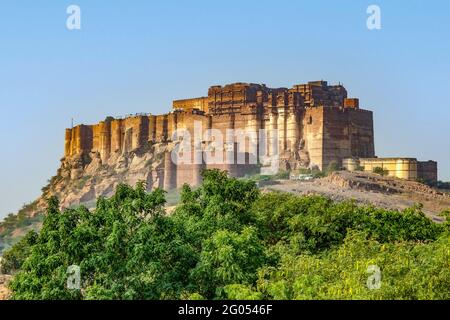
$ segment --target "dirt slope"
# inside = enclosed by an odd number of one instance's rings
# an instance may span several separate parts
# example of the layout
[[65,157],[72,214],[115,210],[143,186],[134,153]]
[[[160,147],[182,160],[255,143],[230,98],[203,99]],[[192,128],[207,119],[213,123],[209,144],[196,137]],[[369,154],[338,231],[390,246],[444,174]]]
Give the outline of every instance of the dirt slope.
[[262,188],[266,190],[274,190],[306,195],[311,194],[323,195],[337,201],[353,199],[362,204],[371,204],[378,207],[401,210],[412,206],[419,203],[423,204],[423,212],[436,221],[440,221],[443,219],[438,214],[445,210],[450,210],[450,195],[414,181],[407,181],[390,177],[383,177],[378,175],[359,172],[350,172],[342,171],[340,172],[335,172],[326,177],[309,181],[278,180]]
[[10,294],[10,292],[8,288],[7,287],[8,282],[11,278],[10,276],[0,275],[0,300],[7,300]]

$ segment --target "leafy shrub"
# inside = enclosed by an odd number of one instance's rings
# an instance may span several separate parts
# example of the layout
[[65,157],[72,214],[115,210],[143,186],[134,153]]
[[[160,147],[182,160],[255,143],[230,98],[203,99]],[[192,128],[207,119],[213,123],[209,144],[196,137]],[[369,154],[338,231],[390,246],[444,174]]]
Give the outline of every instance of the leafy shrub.
[[373,169],[373,173],[378,174],[382,176],[387,176],[389,173],[390,172],[386,169],[381,168],[383,167],[376,167],[374,168]]
[[198,264],[192,271],[193,279],[199,287],[200,292],[203,292],[209,296],[213,295],[220,296],[220,290],[227,285],[237,283],[250,285],[256,281],[257,275],[255,271],[265,263],[264,249],[257,236],[255,228],[244,228],[240,234],[225,230],[216,231],[212,236],[204,242],[203,247]]
[[[367,239],[367,235],[360,232],[350,232],[341,246],[321,256],[301,255],[284,255],[279,267],[264,267],[260,272],[256,288],[251,288],[251,294],[259,293],[268,299],[375,299],[450,299],[450,270],[448,266],[450,238],[448,234],[444,234],[435,242],[430,244],[412,243],[406,242],[382,244],[374,240]],[[379,267],[381,274],[381,287],[377,290],[368,289],[367,280],[369,276],[368,269],[370,265]]]
[[281,171],[277,173],[274,177],[275,179],[282,180],[286,180],[290,178],[290,172],[288,171]]
[[[210,170],[203,173],[203,184],[194,190],[185,184],[181,192],[181,202],[170,216],[164,212],[165,196],[162,189],[147,193],[142,183],[135,188],[120,184],[111,199],[99,198],[93,212],[81,207],[60,212],[58,200],[51,198],[40,235],[31,233],[4,255],[9,270],[20,269],[10,285],[15,299],[295,299],[450,299],[449,250],[450,215],[446,216],[446,222],[438,225],[426,217],[418,206],[400,212],[358,205],[350,201],[337,203],[320,196],[300,196],[284,193],[260,193],[254,182],[230,178],[225,172]],[[66,289],[67,269],[71,265],[80,265],[82,277],[82,291]],[[379,265],[383,275],[381,290],[368,290],[366,285],[368,265]]]
[[418,178],[417,181],[424,184],[428,185],[428,186],[440,189],[446,190],[450,190],[450,182],[428,180],[426,180],[422,178]]
[[12,274],[19,270],[27,257],[30,253],[31,247],[35,245],[37,241],[38,236],[36,232],[31,231],[12,248],[5,253],[4,253],[1,265],[0,266],[0,273],[7,274]]
[[337,162],[333,161],[331,162],[330,162],[324,171],[326,175],[327,175],[333,172],[338,171],[341,169]]

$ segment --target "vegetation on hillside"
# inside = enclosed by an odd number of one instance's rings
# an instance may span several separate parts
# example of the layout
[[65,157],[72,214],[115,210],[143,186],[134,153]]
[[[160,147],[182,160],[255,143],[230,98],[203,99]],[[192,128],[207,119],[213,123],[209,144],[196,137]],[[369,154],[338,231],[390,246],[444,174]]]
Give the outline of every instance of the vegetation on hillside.
[[[61,212],[55,198],[50,199],[42,230],[39,234],[31,233],[4,255],[3,271],[16,273],[10,285],[14,299],[450,299],[450,270],[449,265],[450,223],[436,224],[426,217],[418,206],[401,212],[356,205],[352,202],[335,202],[319,196],[298,196],[282,193],[261,193],[252,181],[229,178],[226,173],[213,170],[204,172],[204,183],[196,190],[183,186],[180,203],[171,215],[164,214],[165,194],[161,189],[146,194],[144,184],[139,184],[134,188],[121,184],[112,198],[99,198],[96,207],[92,212],[82,206]],[[81,290],[67,289],[68,267],[76,264],[81,270]],[[381,271],[381,285],[375,289],[367,285],[372,265]]]
[[[43,219],[43,215],[37,214],[37,202],[33,202],[33,203],[23,206],[21,210],[15,215],[11,213],[4,220],[0,222],[0,255],[5,250],[9,248],[22,238],[27,233],[30,231],[36,231]],[[36,213],[33,215],[31,214]]]
[[418,182],[425,184],[433,188],[442,189],[440,190],[445,190],[449,191],[450,189],[450,182],[438,181],[427,180],[421,179],[417,179]]
[[389,172],[390,171],[381,167],[376,167],[374,168],[373,169],[373,173],[378,174],[382,176],[388,176]]

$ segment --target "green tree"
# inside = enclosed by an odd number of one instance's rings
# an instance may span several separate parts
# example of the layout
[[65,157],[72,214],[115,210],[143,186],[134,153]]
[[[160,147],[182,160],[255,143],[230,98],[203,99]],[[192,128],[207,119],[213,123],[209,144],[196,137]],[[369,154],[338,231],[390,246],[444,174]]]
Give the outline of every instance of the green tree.
[[[436,242],[428,244],[408,242],[390,243],[380,243],[374,240],[367,239],[367,235],[360,232],[349,232],[342,245],[322,255],[315,256],[307,255],[284,255],[280,264],[277,268],[271,267],[264,267],[260,272],[257,289],[251,289],[269,299],[389,299],[450,299],[450,271],[448,267],[450,238],[448,234],[443,234]],[[379,289],[370,289],[367,285],[369,266],[376,266],[380,269],[381,280]]]
[[36,244],[38,236],[36,232],[31,231],[23,238],[12,248],[4,253],[2,258],[2,262],[0,265],[0,273],[7,274],[12,274],[20,270],[23,263],[30,253],[31,247]]
[[[158,189],[148,194],[144,184],[140,183],[134,188],[124,185],[118,186],[114,195],[110,199],[99,198],[95,209],[90,211],[82,206],[61,212],[57,199],[51,197],[40,234],[31,233],[4,255],[3,267],[11,272],[18,271],[10,285],[15,299],[281,299],[450,299],[449,249],[450,214],[443,212],[445,223],[437,224],[424,215],[420,206],[398,211],[358,205],[352,201],[336,202],[321,196],[300,196],[284,193],[267,192],[261,193],[252,181],[230,178],[225,172],[211,170],[204,172],[202,185],[196,189],[184,185],[181,195],[181,202],[171,215],[165,213],[165,193]],[[378,290],[368,290],[367,285],[367,267],[377,265],[382,272],[382,287]],[[79,265],[81,272],[81,290],[69,290],[66,285],[68,277],[68,266]]]
[[[182,234],[177,225],[164,215],[164,194],[162,190],[146,193],[144,185],[140,184],[134,189],[121,184],[111,199],[99,199],[95,210],[89,212],[85,207],[59,212],[57,199],[50,199],[46,217],[40,234],[21,270],[11,283],[14,299],[144,299],[175,298],[187,284],[184,276],[195,264],[195,257],[189,245],[183,242]],[[71,265],[78,265],[81,269],[83,291],[71,290],[66,289],[67,269]]]
[[224,230],[216,231],[209,239],[204,242],[199,262],[196,267],[192,272],[192,278],[199,287],[199,291],[206,296],[212,297],[216,296],[221,297],[224,286],[237,283],[251,285],[256,281],[257,277],[256,273],[257,269],[263,265],[265,261],[264,248],[257,235],[256,229],[249,227],[243,229],[240,234],[233,232]]

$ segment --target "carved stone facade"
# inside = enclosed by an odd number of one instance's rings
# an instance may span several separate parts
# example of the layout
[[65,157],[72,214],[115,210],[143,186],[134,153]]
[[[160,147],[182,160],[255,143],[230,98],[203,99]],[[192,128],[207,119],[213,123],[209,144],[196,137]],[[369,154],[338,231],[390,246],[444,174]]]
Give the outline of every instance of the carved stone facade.
[[[264,84],[238,83],[222,86],[214,86],[209,89],[207,97],[173,101],[173,111],[163,115],[141,115],[120,119],[108,118],[96,125],[82,125],[66,130],[65,159],[72,161],[76,159],[85,166],[94,153],[104,164],[121,155],[139,150],[143,150],[151,144],[173,144],[174,134],[177,130],[185,129],[194,137],[194,127],[200,124],[203,130],[212,129],[219,131],[226,137],[229,129],[248,135],[247,139],[256,139],[257,149],[266,148],[262,153],[269,156],[278,153],[280,168],[287,170],[308,167],[316,167],[322,170],[334,163],[341,165],[344,158],[375,158],[374,144],[373,115],[371,111],[360,109],[358,99],[349,99],[345,88],[341,85],[330,86],[324,81],[315,81],[289,88],[268,88]],[[234,161],[226,161],[226,163],[206,164],[204,159],[194,164],[174,164],[170,158],[170,152],[166,153],[161,187],[168,189],[179,187],[186,183],[194,185],[199,184],[201,170],[207,168],[217,168],[229,171],[232,176],[240,176],[257,166],[245,143],[239,143],[239,136],[232,139],[233,151],[224,146],[215,146],[215,152],[223,152],[223,158],[235,160],[240,156],[245,156],[245,163],[238,164]],[[203,147],[214,144],[211,138],[202,136],[201,143]],[[261,143],[260,131],[265,132],[266,143]],[[193,158],[198,157],[192,147]]]

